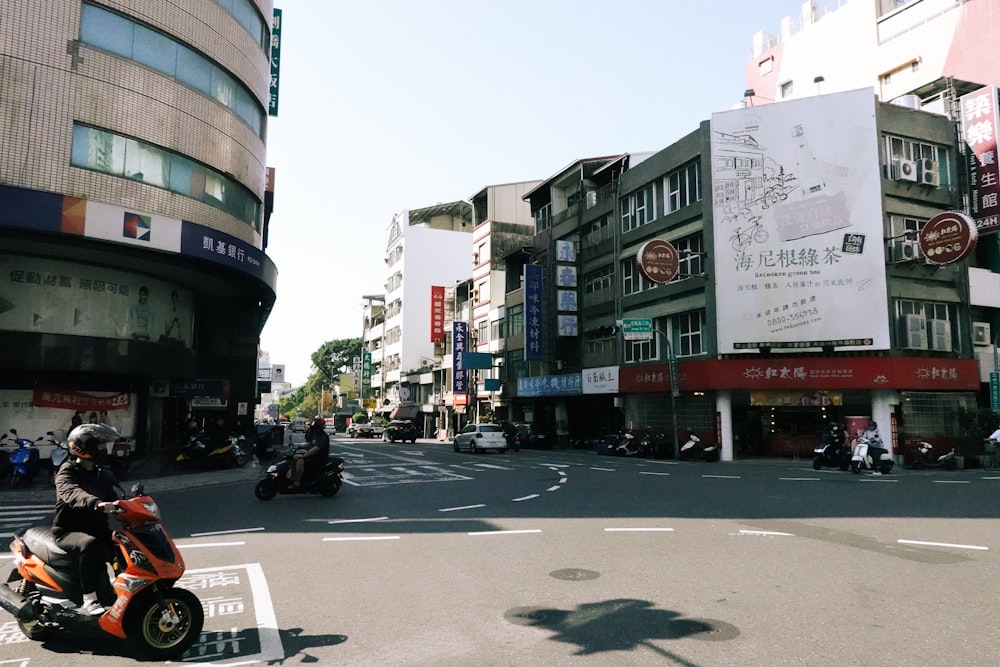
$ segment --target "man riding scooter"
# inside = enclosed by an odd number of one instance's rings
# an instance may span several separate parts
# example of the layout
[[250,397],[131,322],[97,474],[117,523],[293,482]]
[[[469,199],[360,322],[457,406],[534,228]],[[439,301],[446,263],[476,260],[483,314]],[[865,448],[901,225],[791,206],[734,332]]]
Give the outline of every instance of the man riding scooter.
[[290,489],[297,489],[302,485],[303,474],[308,479],[321,471],[329,458],[330,444],[330,439],[324,428],[325,422],[322,417],[317,416],[310,425],[306,433],[306,449],[294,455],[294,462],[290,472],[292,481]]
[[99,454],[105,453],[107,444],[121,437],[115,429],[105,424],[82,424],[71,431],[68,437],[69,461],[60,467],[55,476],[56,502],[52,531],[60,547],[68,552],[77,554],[83,597],[80,613],[91,615],[104,614],[104,605],[113,604],[115,597],[107,573],[107,564],[112,559],[112,540],[107,515],[117,510],[117,479],[97,464]]

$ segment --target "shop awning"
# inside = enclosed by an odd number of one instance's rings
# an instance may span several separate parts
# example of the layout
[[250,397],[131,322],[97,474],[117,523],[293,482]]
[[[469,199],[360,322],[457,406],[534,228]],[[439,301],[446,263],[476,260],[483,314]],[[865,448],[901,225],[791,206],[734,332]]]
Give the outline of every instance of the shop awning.
[[390,416],[391,419],[400,420],[412,420],[419,414],[419,406],[397,406],[392,412]]

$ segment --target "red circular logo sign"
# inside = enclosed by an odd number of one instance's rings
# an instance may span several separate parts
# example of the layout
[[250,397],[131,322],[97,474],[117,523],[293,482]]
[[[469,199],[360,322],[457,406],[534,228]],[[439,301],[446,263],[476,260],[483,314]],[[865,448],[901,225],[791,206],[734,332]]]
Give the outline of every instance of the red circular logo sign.
[[663,239],[652,239],[641,246],[637,254],[637,263],[640,270],[650,281],[657,283],[666,283],[672,280],[677,274],[679,270],[679,253],[673,245]]
[[918,235],[919,248],[929,264],[943,265],[956,262],[965,258],[975,249],[978,233],[975,223],[968,215],[955,211],[948,211],[932,217],[923,227]]

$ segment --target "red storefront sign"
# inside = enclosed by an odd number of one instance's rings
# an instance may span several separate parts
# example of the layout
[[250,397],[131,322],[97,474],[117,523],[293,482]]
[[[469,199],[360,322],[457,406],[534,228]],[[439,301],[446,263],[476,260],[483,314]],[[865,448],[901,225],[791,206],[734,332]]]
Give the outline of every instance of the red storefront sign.
[[37,407],[47,407],[86,411],[106,411],[130,408],[130,394],[125,393],[102,396],[96,396],[83,392],[67,390],[35,388],[33,394],[33,405]]
[[[917,357],[774,358],[765,357],[749,357],[745,359],[690,361],[678,363],[679,386],[682,391],[732,390],[835,389],[883,389],[961,391],[978,391],[980,387],[978,362],[974,359],[937,359]],[[669,370],[666,364],[639,366],[623,366],[619,372],[619,393],[645,393],[670,391]]]

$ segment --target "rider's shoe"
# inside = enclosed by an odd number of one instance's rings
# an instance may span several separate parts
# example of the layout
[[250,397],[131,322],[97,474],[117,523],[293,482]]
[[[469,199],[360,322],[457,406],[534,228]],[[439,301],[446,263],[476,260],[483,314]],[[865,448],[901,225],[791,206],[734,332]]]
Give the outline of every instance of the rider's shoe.
[[77,610],[77,613],[89,616],[98,616],[104,614],[106,611],[105,607],[94,598],[85,600]]

